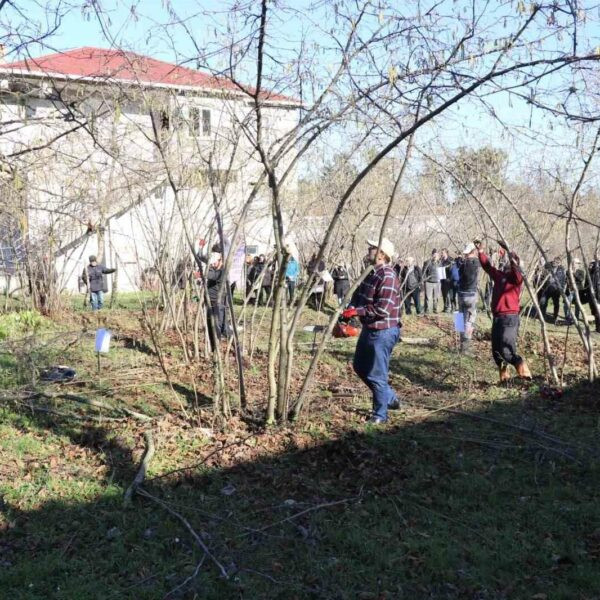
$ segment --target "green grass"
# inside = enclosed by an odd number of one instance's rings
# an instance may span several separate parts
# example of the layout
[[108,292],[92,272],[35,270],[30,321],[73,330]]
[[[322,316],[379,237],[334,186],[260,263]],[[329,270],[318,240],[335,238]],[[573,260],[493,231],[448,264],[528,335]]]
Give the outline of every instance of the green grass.
[[[599,430],[600,387],[575,383],[558,401],[541,398],[542,375],[526,386],[513,380],[508,387],[495,386],[496,374],[485,338],[489,324],[482,318],[475,358],[458,358],[446,316],[438,319],[406,319],[404,336],[430,338],[431,346],[399,345],[394,352],[391,381],[410,405],[382,429],[363,426],[371,401],[346,366],[353,354],[353,340],[333,341],[319,370],[306,415],[295,428],[262,430],[236,421],[229,430],[211,432],[171,414],[152,425],[157,448],[144,488],[185,517],[230,575],[225,581],[207,558],[196,576],[168,598],[237,599],[396,599],[597,598],[600,587]],[[138,496],[129,509],[122,506],[122,495],[134,477],[143,447],[143,423],[76,420],[7,404],[0,412],[0,494],[4,502],[0,518],[0,597],[21,600],[161,599],[192,575],[203,554],[181,523],[152,501]],[[91,338],[85,337],[65,353],[84,381],[76,393],[117,405],[121,403],[156,415],[176,405],[153,356],[116,341],[97,376]],[[199,386],[209,376],[209,364],[172,372],[182,401],[188,401],[193,376]],[[536,374],[544,373],[535,323],[525,324],[521,345]],[[246,370],[256,411],[264,406],[264,357]],[[113,328],[129,328],[135,317],[119,310],[104,313]],[[91,411],[66,400],[56,400],[50,408],[81,416]],[[566,379],[573,381],[582,367],[574,344],[570,349]],[[354,396],[336,397],[329,384],[356,387]],[[457,405],[466,415],[425,410]],[[306,367],[310,356],[300,351],[297,364]],[[562,347],[564,330],[556,329],[556,347]],[[155,477],[186,466],[189,470],[166,477]],[[210,398],[210,382],[198,389]],[[15,363],[2,363],[9,372]],[[309,313],[306,322],[319,318]]]

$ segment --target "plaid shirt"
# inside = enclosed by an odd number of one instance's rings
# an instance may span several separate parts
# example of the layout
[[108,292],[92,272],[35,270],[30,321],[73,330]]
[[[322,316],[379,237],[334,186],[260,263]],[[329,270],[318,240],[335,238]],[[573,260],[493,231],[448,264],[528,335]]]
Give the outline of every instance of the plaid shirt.
[[401,325],[400,318],[400,282],[393,268],[389,265],[376,266],[361,284],[353,297],[351,304],[355,307],[363,325],[370,329],[389,329]]

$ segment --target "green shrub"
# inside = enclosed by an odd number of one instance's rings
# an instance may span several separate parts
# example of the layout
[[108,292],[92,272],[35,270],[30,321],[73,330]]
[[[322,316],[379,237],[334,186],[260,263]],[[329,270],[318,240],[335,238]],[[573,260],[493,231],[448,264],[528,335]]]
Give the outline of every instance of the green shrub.
[[29,335],[35,333],[44,327],[45,321],[43,317],[36,311],[30,310],[19,312],[13,312],[0,316],[0,340],[2,340]]

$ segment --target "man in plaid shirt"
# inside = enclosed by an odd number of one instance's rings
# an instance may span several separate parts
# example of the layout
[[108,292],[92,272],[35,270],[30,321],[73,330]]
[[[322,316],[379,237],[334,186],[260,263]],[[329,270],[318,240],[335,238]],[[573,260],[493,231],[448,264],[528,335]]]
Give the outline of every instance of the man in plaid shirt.
[[363,326],[355,351],[353,366],[356,373],[370,389],[373,395],[373,413],[370,419],[371,423],[378,424],[386,422],[388,409],[398,409],[400,404],[395,392],[388,383],[389,364],[392,351],[401,334],[400,310],[400,283],[392,265],[392,260],[395,253],[393,244],[384,237],[379,250],[377,241],[369,241],[369,259],[374,265],[374,269],[362,283],[356,292],[349,307],[342,314],[343,319],[349,319],[355,316],[359,317]]

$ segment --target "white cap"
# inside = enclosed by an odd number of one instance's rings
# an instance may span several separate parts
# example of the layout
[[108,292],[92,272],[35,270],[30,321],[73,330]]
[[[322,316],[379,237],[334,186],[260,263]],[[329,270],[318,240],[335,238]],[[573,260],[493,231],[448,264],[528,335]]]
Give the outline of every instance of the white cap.
[[469,254],[475,250],[476,248],[474,244],[475,243],[470,242],[465,246],[463,250],[463,254]]
[[[383,238],[381,242],[380,250],[391,259],[393,259],[395,255],[395,249],[393,244],[388,238]],[[367,242],[370,247],[377,248],[379,247],[379,241],[367,240]]]

